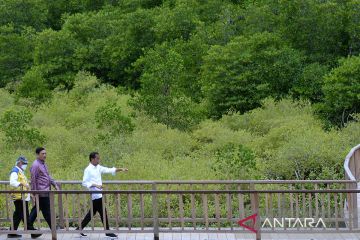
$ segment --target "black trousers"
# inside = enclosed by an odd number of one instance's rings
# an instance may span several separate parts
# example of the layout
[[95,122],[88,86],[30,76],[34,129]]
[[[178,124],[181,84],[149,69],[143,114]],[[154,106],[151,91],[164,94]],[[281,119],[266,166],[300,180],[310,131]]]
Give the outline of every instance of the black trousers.
[[[100,215],[101,220],[104,225],[103,216],[103,209],[102,198],[98,199],[92,200],[93,208],[93,215],[94,215],[98,212]],[[84,229],[86,226],[91,220],[91,208],[84,218],[81,223],[81,229]],[[109,224],[107,214],[107,212],[105,208],[105,215],[106,221],[105,226],[106,230],[109,230]]]
[[[13,214],[13,223],[14,229],[11,230],[17,230],[19,225],[22,220],[24,224],[24,216],[23,205],[23,201],[21,200],[14,200],[15,210]],[[30,224],[29,216],[28,203],[29,202],[25,201],[25,208],[26,206],[25,212],[26,210],[25,215],[27,222],[27,229],[31,229]]]
[[[39,197],[39,207],[50,229],[51,229],[51,220],[50,205],[50,201],[49,197]],[[30,213],[29,220],[30,218],[30,226],[34,226],[33,225],[37,217],[37,213],[36,204],[32,209]]]

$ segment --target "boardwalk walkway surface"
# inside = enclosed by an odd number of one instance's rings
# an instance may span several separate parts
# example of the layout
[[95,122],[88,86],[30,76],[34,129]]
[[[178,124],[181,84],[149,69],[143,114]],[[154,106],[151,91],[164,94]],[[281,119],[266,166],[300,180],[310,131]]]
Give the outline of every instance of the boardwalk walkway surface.
[[[306,234],[301,233],[297,234],[276,233],[265,233],[261,236],[263,240],[288,240],[292,239],[297,240],[360,240],[360,233],[334,233],[326,234],[322,233]],[[255,239],[255,234],[250,234],[218,233],[160,233],[160,240],[242,240],[242,239],[246,240]],[[111,238],[106,237],[105,234],[90,234],[86,237],[82,237],[78,234],[71,234],[68,233],[64,234],[58,234],[58,240],[110,240]],[[153,240],[153,234],[147,233],[123,233],[118,235],[118,240]],[[40,240],[51,239],[51,234],[45,234],[38,239]],[[30,235],[25,233],[21,239],[26,240],[31,240]],[[7,235],[5,234],[0,235],[0,240],[4,240],[7,239]]]

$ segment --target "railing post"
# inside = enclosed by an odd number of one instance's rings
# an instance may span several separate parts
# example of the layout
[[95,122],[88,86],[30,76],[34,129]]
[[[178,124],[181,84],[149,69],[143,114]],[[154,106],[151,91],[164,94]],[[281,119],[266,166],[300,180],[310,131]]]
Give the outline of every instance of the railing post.
[[[353,183],[353,189],[358,189],[357,181],[358,183],[360,176],[360,162],[359,164],[360,158],[360,148],[356,149],[353,155],[354,162],[355,168],[354,174],[357,182],[355,183]],[[354,193],[353,201],[354,201],[353,207],[354,211],[354,228],[358,228],[358,207],[359,207],[357,203],[358,203],[357,199],[358,193]]]
[[22,204],[23,210],[23,218],[24,230],[28,230],[27,225],[28,227],[28,221],[27,217],[25,213],[26,213],[26,205],[24,193],[21,193]]
[[[59,194],[58,197],[58,202],[59,216],[59,220],[60,228],[63,229],[64,229],[65,224],[64,222],[64,218],[63,203],[62,194]],[[62,184],[60,183],[58,183],[59,190],[62,190]]]
[[[353,218],[353,228],[358,228],[358,214],[357,197],[357,193],[352,193],[351,196],[352,194],[351,200],[353,215],[352,214]],[[356,182],[351,184],[352,188],[351,186],[352,189],[357,189],[357,184]]]
[[[51,228],[52,240],[57,240],[56,225],[56,216],[54,202],[54,192],[52,191],[51,190],[49,194],[50,202],[50,206],[51,222]],[[38,217],[39,219],[39,214]]]
[[[157,193],[152,193],[152,202],[153,212],[153,216],[154,240],[159,240],[159,227],[158,210],[158,202]],[[152,186],[152,190],[156,191],[157,189],[156,183],[153,183]]]
[[[261,221],[259,207],[259,197],[257,192],[253,193],[251,193],[251,203],[252,213],[255,214],[256,214],[256,218],[255,227],[254,225],[256,232],[256,240],[261,240]],[[255,188],[254,184],[250,184],[250,188],[251,190],[255,190]]]

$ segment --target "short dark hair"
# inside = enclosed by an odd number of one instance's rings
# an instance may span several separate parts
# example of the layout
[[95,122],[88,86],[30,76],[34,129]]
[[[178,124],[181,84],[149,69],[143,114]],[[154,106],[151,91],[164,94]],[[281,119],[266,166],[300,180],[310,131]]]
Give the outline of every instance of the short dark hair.
[[89,161],[90,161],[96,157],[96,155],[100,155],[99,154],[98,152],[91,152],[89,156]]
[[46,149],[43,147],[37,147],[35,151],[36,154],[38,154],[42,151]]

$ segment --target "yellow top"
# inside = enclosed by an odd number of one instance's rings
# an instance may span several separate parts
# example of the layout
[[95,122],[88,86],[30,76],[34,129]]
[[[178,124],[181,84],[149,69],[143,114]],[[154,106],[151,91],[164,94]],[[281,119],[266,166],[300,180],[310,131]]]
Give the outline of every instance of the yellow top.
[[[25,186],[29,186],[28,180],[27,179],[23,172],[18,167],[14,167],[11,172],[10,177],[10,189],[13,190],[30,190],[30,188],[28,187],[22,187]],[[21,200],[22,198],[21,193],[13,193],[11,195],[14,201],[15,200]],[[26,201],[29,201],[30,199],[29,194],[27,194],[24,196]],[[14,175],[14,172],[17,176],[17,179],[12,179],[11,175],[15,176]],[[20,185],[18,184],[21,183]]]

